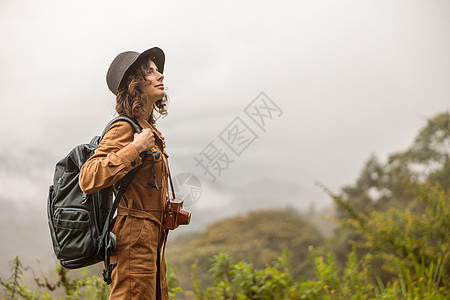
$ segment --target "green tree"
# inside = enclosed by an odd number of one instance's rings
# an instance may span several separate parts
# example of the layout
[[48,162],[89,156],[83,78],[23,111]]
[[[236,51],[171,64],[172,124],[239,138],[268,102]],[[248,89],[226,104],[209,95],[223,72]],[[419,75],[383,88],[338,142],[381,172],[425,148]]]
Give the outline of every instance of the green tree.
[[423,181],[430,179],[435,183],[441,184],[444,188],[448,190],[450,186],[449,178],[450,172],[450,113],[443,112],[428,120],[427,124],[419,133],[410,147],[406,151],[397,153],[390,156],[388,162],[388,166],[390,170],[401,174],[410,176],[415,181]]
[[[382,164],[375,155],[371,155],[364,166],[355,184],[343,187],[341,197],[347,201],[357,213],[367,213],[373,211],[383,212],[393,208],[410,210],[419,213],[425,211],[426,207],[414,200],[415,195],[404,183],[405,178],[413,182],[428,182],[442,186],[444,190],[450,190],[450,115],[447,111],[429,119],[424,127],[420,131],[412,144],[407,150],[391,154],[386,163]],[[359,241],[363,238],[356,232],[343,227],[337,227],[335,234],[335,238],[329,242],[330,250],[334,252],[339,263],[343,264],[348,254],[351,250],[351,246],[348,241]],[[351,216],[347,210],[337,207],[337,216],[340,220]],[[379,275],[386,280],[392,275],[388,272],[379,270]],[[359,255],[365,253],[363,249],[358,249]]]

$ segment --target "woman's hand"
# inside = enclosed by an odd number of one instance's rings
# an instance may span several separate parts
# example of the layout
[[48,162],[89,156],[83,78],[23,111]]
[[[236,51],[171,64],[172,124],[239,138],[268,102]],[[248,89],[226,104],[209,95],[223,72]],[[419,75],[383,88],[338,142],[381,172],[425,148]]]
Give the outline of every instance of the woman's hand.
[[155,145],[155,141],[153,132],[150,129],[146,128],[148,129],[143,129],[140,134],[136,133],[134,135],[134,139],[132,143],[133,145],[136,149],[138,153],[140,153],[149,150]]

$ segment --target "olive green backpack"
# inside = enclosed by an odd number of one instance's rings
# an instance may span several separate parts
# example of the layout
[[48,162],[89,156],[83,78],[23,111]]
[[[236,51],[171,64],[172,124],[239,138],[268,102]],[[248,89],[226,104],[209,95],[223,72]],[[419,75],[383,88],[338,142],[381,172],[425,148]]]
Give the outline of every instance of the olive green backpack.
[[[66,156],[59,161],[56,165],[53,182],[49,189],[47,208],[48,220],[55,255],[63,267],[70,269],[82,268],[105,260],[107,268],[103,272],[104,281],[109,285],[111,281],[111,273],[117,263],[110,263],[109,255],[117,248],[117,237],[110,231],[114,213],[122,196],[136,174],[139,168],[138,166],[114,185],[118,192],[113,202],[113,186],[106,188],[92,194],[87,195],[80,189],[78,179],[82,165],[94,154],[109,126],[115,122],[123,120],[129,122],[137,133],[140,133],[140,129],[132,120],[125,117],[115,117],[105,128],[101,136],[94,137],[90,143],[78,145]],[[145,155],[144,151],[141,156]]]

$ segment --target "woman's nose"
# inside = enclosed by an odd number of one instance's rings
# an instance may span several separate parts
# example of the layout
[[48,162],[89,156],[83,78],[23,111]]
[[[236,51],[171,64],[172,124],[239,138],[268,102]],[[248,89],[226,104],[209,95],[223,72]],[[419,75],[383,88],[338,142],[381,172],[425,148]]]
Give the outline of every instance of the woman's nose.
[[158,72],[158,81],[162,81],[164,79],[164,75]]

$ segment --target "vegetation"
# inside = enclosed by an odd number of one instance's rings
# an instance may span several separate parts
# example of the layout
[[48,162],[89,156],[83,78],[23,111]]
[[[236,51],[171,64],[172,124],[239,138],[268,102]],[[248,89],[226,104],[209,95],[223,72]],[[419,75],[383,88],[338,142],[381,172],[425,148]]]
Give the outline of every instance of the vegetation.
[[[109,287],[104,282],[102,278],[96,276],[88,275],[87,268],[82,269],[81,276],[75,277],[73,272],[60,266],[56,270],[58,277],[57,283],[50,283],[48,278],[45,275],[44,278],[35,277],[36,286],[45,291],[37,290],[33,290],[27,286],[22,284],[21,278],[25,270],[19,258],[17,257],[10,261],[11,269],[11,276],[6,279],[0,278],[0,284],[4,289],[4,294],[2,300],[25,299],[35,300],[42,299],[77,299],[81,300],[92,299],[108,299],[110,291]],[[178,281],[175,277],[176,269],[168,267],[166,275],[171,296],[173,299],[178,292],[183,292],[179,286]],[[54,290],[62,289],[64,297],[54,297]]]
[[[372,211],[368,214],[357,212],[342,196],[332,195],[335,203],[350,216],[339,221],[341,225],[350,228],[362,236],[361,240],[355,242],[344,266],[340,267],[332,253],[322,255],[323,250],[310,248],[310,253],[314,263],[316,274],[308,280],[296,280],[293,274],[287,251],[273,263],[268,265],[263,269],[257,269],[245,261],[233,262],[230,255],[222,253],[214,257],[209,273],[213,284],[201,290],[199,280],[194,280],[193,295],[197,299],[449,299],[450,295],[450,194],[438,186],[434,186],[427,183],[420,184],[408,182],[409,188],[413,190],[416,196],[414,200],[417,204],[426,206],[426,212],[414,212],[410,210],[391,209],[385,212]],[[391,279],[385,283],[375,274],[379,266],[392,274]],[[358,256],[357,251],[358,247],[367,250],[363,256]]]
[[308,246],[320,246],[324,241],[322,235],[314,226],[307,222],[296,212],[284,210],[273,210],[269,211],[256,211],[243,216],[233,217],[210,225],[205,232],[194,237],[190,236],[188,240],[180,239],[175,243],[170,244],[167,248],[167,257],[173,266],[178,268],[180,276],[180,285],[187,290],[191,284],[190,272],[192,263],[196,265],[197,271],[197,278],[203,285],[211,283],[211,279],[207,272],[211,265],[210,258],[219,253],[225,251],[231,256],[238,260],[244,260],[257,268],[262,268],[269,262],[275,259],[286,249],[290,252],[293,267],[292,271],[294,276],[306,278],[314,274],[312,262],[305,259],[308,255]]
[[[444,194],[450,190],[450,113],[442,113],[427,121],[427,125],[421,130],[411,146],[404,151],[392,154],[388,159],[386,164],[382,165],[374,155],[370,157],[361,172],[359,177],[354,185],[344,187],[338,201],[342,205],[345,198],[346,208],[341,205],[337,205],[337,213],[338,223],[343,223],[337,229],[333,238],[328,241],[328,250],[334,253],[341,267],[351,249],[349,240],[359,245],[358,250],[359,254],[369,253],[370,248],[361,246],[363,240],[362,231],[348,225],[347,219],[352,220],[353,216],[360,213],[364,216],[371,215],[386,218],[386,222],[392,223],[392,219],[400,218],[399,214],[408,211],[419,216],[429,216],[429,203],[417,199],[417,184],[425,184],[429,185],[428,196],[441,197],[436,195],[436,189],[440,189]],[[389,281],[393,276],[392,272],[382,268],[381,257],[374,262],[374,276],[380,277],[383,282]],[[414,220],[410,219],[411,225],[420,224],[420,219]],[[426,228],[416,227],[417,236]]]
[[[60,267],[55,271],[58,273],[59,281],[55,284],[51,284],[46,276],[43,283],[40,277],[36,277],[35,279],[38,286],[45,289],[49,292],[51,292],[60,287],[62,287],[66,296],[65,299],[107,299],[107,287],[103,285],[101,280],[94,276],[90,277],[85,274],[84,273],[82,278],[74,279],[69,279],[66,269]],[[31,290],[28,286],[22,285],[20,276],[24,274],[24,269],[18,257],[10,261],[12,275],[7,279],[0,278],[0,283],[4,288],[6,299],[52,299],[51,295],[41,291]]]

